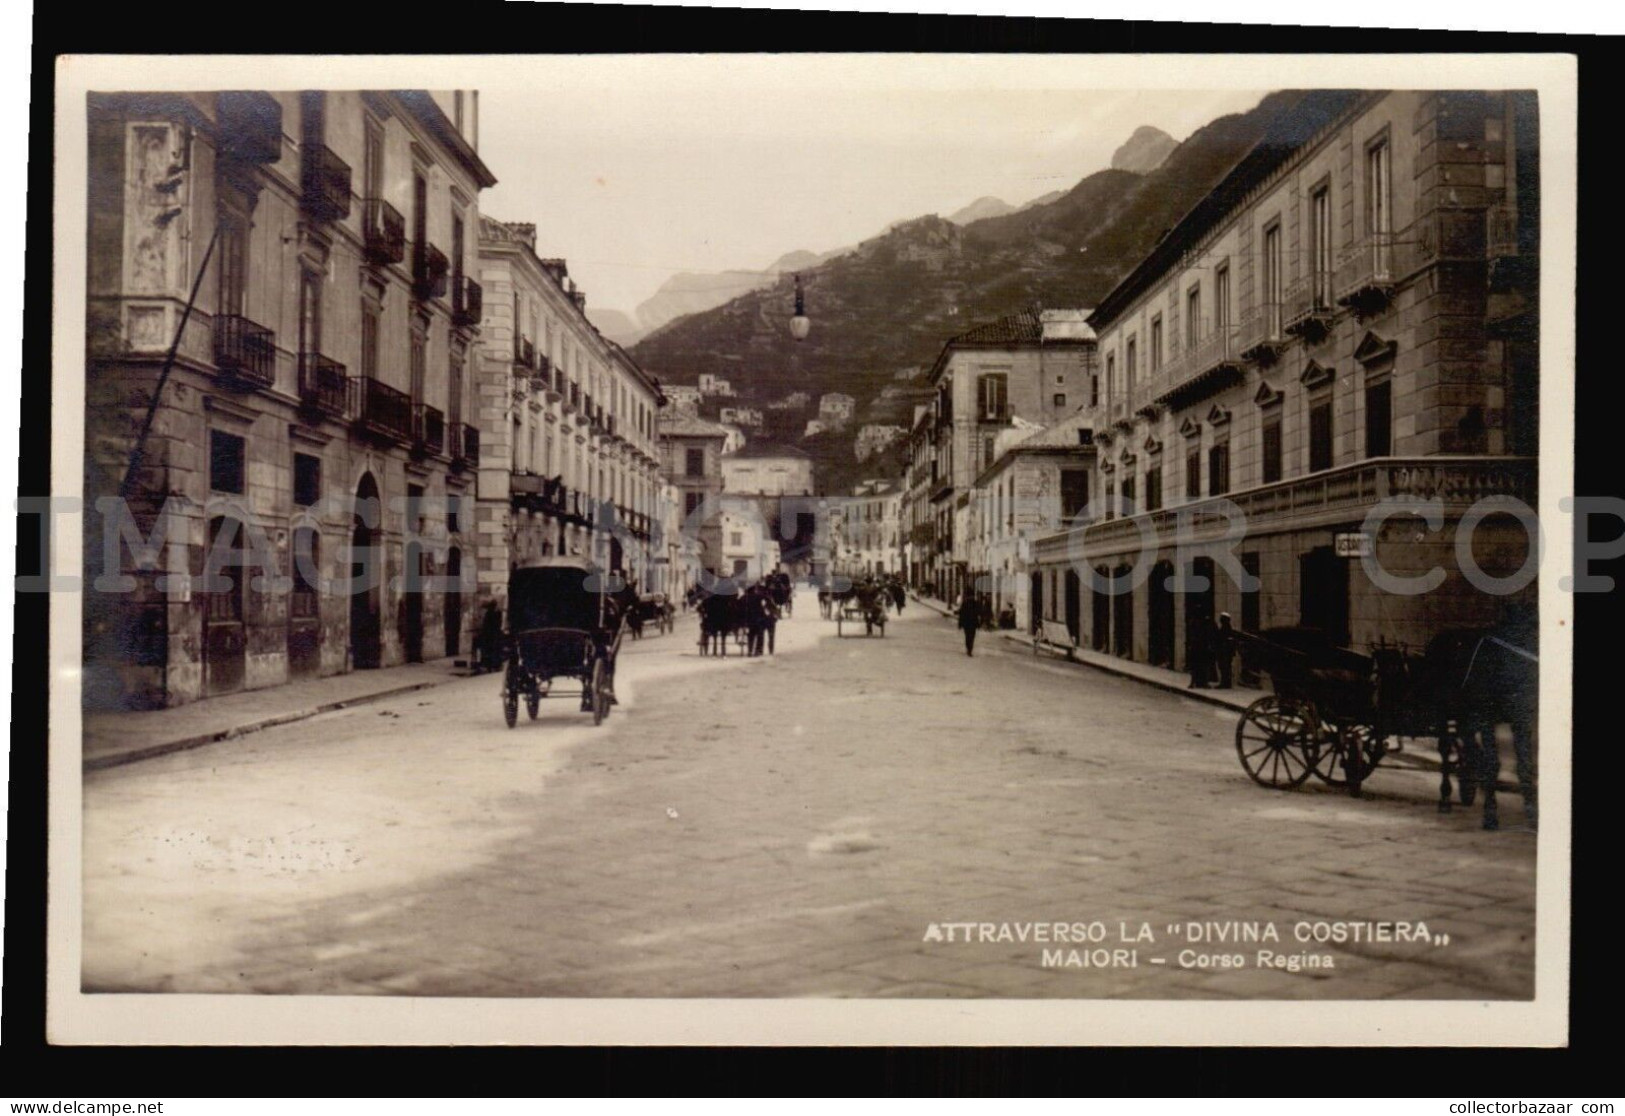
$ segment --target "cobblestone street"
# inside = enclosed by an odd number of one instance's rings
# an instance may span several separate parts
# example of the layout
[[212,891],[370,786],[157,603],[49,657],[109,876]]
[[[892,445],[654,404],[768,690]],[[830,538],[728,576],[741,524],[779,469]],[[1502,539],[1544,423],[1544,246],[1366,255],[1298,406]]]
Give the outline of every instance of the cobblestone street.
[[[987,635],[969,659],[951,622],[912,603],[880,638],[838,638],[804,591],[770,658],[700,658],[691,616],[671,635],[626,643],[619,665],[621,706],[596,730],[571,696],[543,702],[540,721],[504,727],[495,677],[471,678],[85,777],[85,990],[480,996],[1526,998],[1533,994],[1535,843],[1514,795],[1503,804],[1503,832],[1482,832],[1476,809],[1436,814],[1437,775],[1383,766],[1359,801],[1314,785],[1283,795],[1252,785],[1235,759],[1233,713],[1100,672],[1046,659]],[[1425,922],[1431,940],[1318,944],[1297,941],[1297,923]],[[1104,942],[1020,940],[1028,924],[1098,923]],[[1187,923],[1276,931],[1280,941],[1192,943]],[[1260,968],[1259,952],[1332,958],[1335,968]],[[1241,957],[1242,967],[1182,967],[1181,956]],[[1008,924],[990,935],[959,923]]]

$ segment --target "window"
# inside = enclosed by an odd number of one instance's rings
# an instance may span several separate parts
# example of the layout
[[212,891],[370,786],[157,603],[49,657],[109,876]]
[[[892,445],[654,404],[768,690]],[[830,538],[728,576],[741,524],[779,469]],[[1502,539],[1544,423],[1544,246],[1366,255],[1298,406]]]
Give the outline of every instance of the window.
[[1282,285],[1281,230],[1278,220],[1265,229],[1262,261],[1263,295],[1267,336],[1272,339],[1279,337],[1280,309],[1282,298]]
[[413,404],[421,403],[424,397],[427,357],[427,337],[423,331],[414,327],[411,335],[410,352],[410,393]]
[[1194,445],[1187,451],[1186,462],[1186,477],[1185,492],[1187,501],[1193,501],[1200,498],[1201,492],[1201,456],[1200,449]]
[[449,364],[447,412],[447,422],[456,425],[462,423],[462,409],[463,387],[465,372],[465,356],[460,348],[454,348],[451,354]]
[[1106,370],[1106,389],[1108,403],[1113,399],[1115,385],[1115,353],[1107,355]]
[[1066,407],[1066,395],[1063,393],[1055,393],[1053,396],[1053,407],[1058,409]]
[[1080,469],[1068,469],[1061,472],[1061,513],[1064,520],[1069,522],[1088,509],[1090,475],[1088,470]]
[[1008,376],[1004,373],[994,373],[978,376],[979,413],[982,421],[1004,421],[1008,416]]
[[218,313],[222,315],[241,315],[244,311],[247,268],[248,236],[248,222],[246,216],[234,210],[223,208],[219,215],[219,256]]
[[1122,480],[1122,496],[1121,501],[1124,515],[1132,515],[1136,513],[1135,501],[1136,495],[1136,477],[1132,474],[1127,474]]
[[1108,480],[1105,486],[1105,519],[1110,520],[1114,518],[1116,514],[1115,487],[1114,482]]
[[449,533],[455,534],[461,532],[461,511],[463,500],[462,496],[447,496],[447,529]]
[[293,501],[297,506],[312,506],[319,502],[321,490],[321,461],[319,457],[295,452],[294,457],[293,480]]
[[381,125],[370,117],[365,120],[365,138],[364,143],[362,184],[365,197],[371,199],[381,199],[383,195],[384,134]]
[[309,269],[301,269],[299,291],[299,348],[301,354],[321,352],[321,302],[322,278],[319,272]]
[[1216,496],[1229,492],[1229,445],[1226,440],[1213,445],[1209,451],[1209,495]]
[[1137,373],[1137,338],[1130,338],[1126,347],[1126,375],[1124,389],[1126,396],[1132,396]]
[[730,546],[736,548],[743,547],[743,533],[739,531],[732,531],[730,534]]
[[1391,217],[1391,188],[1390,153],[1386,134],[1368,146],[1366,153],[1365,197],[1366,232],[1382,251],[1392,230]]
[[408,484],[407,489],[406,514],[407,524],[412,531],[419,536],[424,535],[426,528],[426,518],[423,499],[425,491],[423,485]]
[[1313,472],[1330,468],[1332,464],[1332,445],[1333,431],[1331,398],[1327,397],[1324,401],[1311,405],[1309,412],[1309,470]]
[[1151,324],[1149,345],[1150,351],[1149,357],[1150,371],[1155,374],[1162,366],[1163,341],[1163,324],[1162,319],[1159,315],[1153,317]]
[[369,302],[364,301],[361,310],[360,354],[361,358],[360,372],[364,377],[377,377],[380,328],[380,314],[378,308]]
[[319,535],[313,527],[299,527],[293,533],[293,584],[289,604],[290,617],[297,619],[309,619],[317,617],[319,613],[318,571],[319,567]]
[[1202,338],[1201,319],[1201,299],[1199,286],[1190,288],[1187,294],[1186,305],[1185,340],[1187,348],[1194,348]]
[[1147,511],[1156,511],[1162,507],[1162,496],[1161,471],[1160,466],[1153,466],[1148,468],[1146,475],[1145,506]]
[[705,473],[705,451],[701,448],[688,448],[685,452],[685,475],[691,477],[703,477]]
[[1329,186],[1322,186],[1311,194],[1311,215],[1309,248],[1312,272],[1311,282],[1315,308],[1322,309],[1330,305],[1329,287],[1331,270],[1332,234]]
[[1281,414],[1277,412],[1265,417],[1262,424],[1261,450],[1262,454],[1261,469],[1262,483],[1273,483],[1281,480],[1283,451]]
[[1230,271],[1228,261],[1219,264],[1215,271],[1214,304],[1214,323],[1216,330],[1223,332],[1228,330],[1231,318],[1230,311]]
[[685,495],[684,510],[685,516],[692,516],[700,507],[703,501],[704,493],[698,492],[687,492]]
[[243,437],[217,430],[210,430],[210,488],[214,491],[239,494],[244,492],[246,442]]
[[995,461],[996,445],[996,436],[991,434],[983,437],[982,450],[982,458],[980,466],[983,470],[988,467]]
[[463,298],[461,289],[464,272],[465,230],[464,219],[460,208],[455,206],[452,210],[452,255],[451,264],[454,301]]
[[1099,395],[1100,381],[1098,374],[1092,374],[1090,378],[1090,407],[1098,406],[1100,401]]
[[413,232],[414,252],[418,258],[422,259],[427,247],[427,209],[428,189],[427,180],[421,172],[414,171],[413,180]]
[[1391,380],[1384,380],[1379,383],[1368,385],[1365,390],[1366,457],[1382,457],[1392,454]]

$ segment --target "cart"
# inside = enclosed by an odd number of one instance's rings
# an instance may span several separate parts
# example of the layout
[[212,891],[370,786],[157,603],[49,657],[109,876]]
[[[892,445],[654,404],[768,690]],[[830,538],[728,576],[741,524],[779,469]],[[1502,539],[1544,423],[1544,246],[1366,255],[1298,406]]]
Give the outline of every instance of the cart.
[[[556,557],[514,571],[510,577],[502,702],[507,727],[516,726],[520,699],[524,700],[529,718],[537,719],[542,698],[580,694],[582,712],[591,712],[595,726],[601,723],[615,703],[614,686],[615,663],[624,629],[624,611],[604,587],[605,579],[591,563],[575,557]],[[581,688],[561,694],[553,690],[554,679],[567,678],[579,681]]]

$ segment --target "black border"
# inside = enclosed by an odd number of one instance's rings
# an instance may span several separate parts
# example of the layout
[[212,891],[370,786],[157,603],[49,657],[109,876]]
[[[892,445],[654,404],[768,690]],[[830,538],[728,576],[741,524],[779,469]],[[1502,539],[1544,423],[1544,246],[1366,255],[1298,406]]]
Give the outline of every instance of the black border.
[[[1436,1095],[1458,1097],[1614,1095],[1618,1086],[1576,1076],[1599,1070],[1614,1019],[1612,888],[1598,887],[1604,864],[1616,878],[1618,831],[1607,823],[1619,752],[1596,686],[1576,686],[1575,883],[1572,908],[1575,928],[1571,1050],[947,1049],[758,1050],[631,1048],[406,1049],[52,1048],[44,1043],[45,748],[46,597],[17,595],[4,971],[5,1013],[0,1069],[11,1096],[167,1096],[237,1090],[367,1096],[497,1093],[742,1094],[1016,1095],[1079,1091],[1098,1095]],[[358,8],[350,21],[336,10],[104,9],[57,8],[36,12],[28,180],[27,276],[19,465],[20,493],[45,493],[49,488],[50,400],[44,369],[49,367],[53,80],[56,55],[67,53],[496,53],[515,45],[525,52],[874,51],[1231,53],[1269,86],[1261,53],[1561,52],[1579,55],[1582,160],[1579,263],[1580,368],[1595,362],[1600,371],[1577,382],[1577,492],[1612,493],[1620,487],[1610,440],[1613,362],[1607,322],[1618,319],[1617,288],[1605,271],[1620,243],[1620,217],[1603,157],[1617,126],[1621,39],[1595,37],[1097,21],[542,4],[458,9]],[[1599,671],[1613,657],[1616,595],[1577,600],[1575,660]],[[1606,568],[1625,577],[1625,561]]]

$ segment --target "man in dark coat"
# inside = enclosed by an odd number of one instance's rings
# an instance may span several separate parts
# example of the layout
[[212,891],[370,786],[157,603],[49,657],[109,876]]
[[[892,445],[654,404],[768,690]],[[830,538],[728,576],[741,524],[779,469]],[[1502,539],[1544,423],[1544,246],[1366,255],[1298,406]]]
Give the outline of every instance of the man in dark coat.
[[1190,676],[1189,688],[1195,689],[1208,688],[1213,679],[1214,665],[1214,650],[1217,634],[1212,617],[1204,613],[1192,620],[1187,642],[1187,657]]
[[502,653],[503,623],[500,609],[495,601],[487,601],[482,617],[478,637],[478,646],[475,665],[475,670],[494,671],[501,669]]
[[1235,642],[1230,613],[1219,613],[1217,631],[1214,635],[1214,645],[1213,650],[1218,676],[1217,689],[1231,689],[1233,681],[1233,665]]
[[964,635],[967,656],[973,656],[973,648],[976,635],[983,621],[982,607],[980,601],[972,591],[967,589],[964,593],[959,604],[957,622]]

